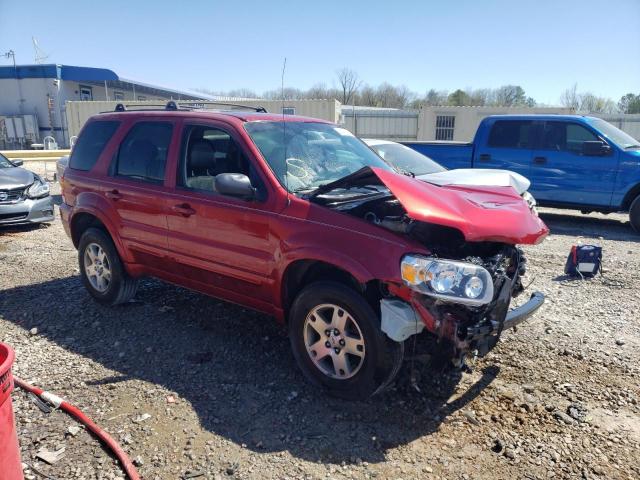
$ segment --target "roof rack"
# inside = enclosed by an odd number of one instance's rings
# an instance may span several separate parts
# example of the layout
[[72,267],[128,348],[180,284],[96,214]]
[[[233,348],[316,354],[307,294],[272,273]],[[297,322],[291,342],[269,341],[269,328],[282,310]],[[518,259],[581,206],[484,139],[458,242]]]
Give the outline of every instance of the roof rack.
[[[184,101],[180,101],[179,104],[175,101],[171,100],[164,104],[143,104],[145,105],[132,104],[128,105],[123,103],[117,103],[114,110],[115,112],[134,111],[147,111],[160,110],[155,108],[145,108],[148,107],[163,107],[162,110],[171,111],[185,110],[189,111],[193,110],[204,109],[209,105],[217,105],[234,107],[254,110],[255,112],[268,113],[264,107],[260,106],[256,107],[231,103],[202,100]],[[140,107],[144,108],[140,108],[128,109],[127,106]],[[101,112],[105,114],[109,112]]]

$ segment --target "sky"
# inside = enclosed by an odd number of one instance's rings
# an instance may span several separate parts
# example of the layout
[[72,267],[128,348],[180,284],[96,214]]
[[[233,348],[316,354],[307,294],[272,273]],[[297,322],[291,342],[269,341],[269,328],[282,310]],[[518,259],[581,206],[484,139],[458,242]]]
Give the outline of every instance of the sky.
[[640,95],[640,0],[549,0],[333,1],[295,1],[136,0],[80,1],[0,0],[0,65],[11,63],[1,54],[11,49],[15,51],[17,64],[34,63],[34,52],[31,37],[35,36],[52,63],[110,68],[122,77],[179,89],[204,88],[220,92],[244,87],[259,92],[280,87],[283,61],[286,56],[285,85],[305,89],[317,83],[336,85],[336,70],[345,67],[353,69],[364,82],[374,86],[385,81],[423,94],[431,88],[452,91],[458,88],[493,88],[508,84],[518,84],[541,104],[558,105],[561,92],[577,83],[578,89],[617,100],[629,91]]

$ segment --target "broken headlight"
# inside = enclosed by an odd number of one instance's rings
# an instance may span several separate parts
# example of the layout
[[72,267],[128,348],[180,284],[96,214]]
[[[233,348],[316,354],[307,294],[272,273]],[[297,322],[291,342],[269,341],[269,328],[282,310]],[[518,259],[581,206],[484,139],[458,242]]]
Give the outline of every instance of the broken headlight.
[[418,255],[407,255],[402,258],[401,265],[401,273],[403,281],[412,289],[424,294],[443,300],[475,306],[483,305],[489,303],[493,297],[493,282],[490,274],[484,267],[471,263],[431,258]]
[[33,184],[27,189],[26,193],[29,198],[34,199],[41,198],[47,196],[50,192],[50,188],[48,183],[44,181],[41,177],[35,175],[35,180]]

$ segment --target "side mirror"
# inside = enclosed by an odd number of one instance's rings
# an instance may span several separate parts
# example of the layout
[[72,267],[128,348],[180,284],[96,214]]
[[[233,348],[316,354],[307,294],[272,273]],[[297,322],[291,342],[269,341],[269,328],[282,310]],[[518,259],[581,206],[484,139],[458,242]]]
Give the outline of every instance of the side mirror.
[[25,162],[21,159],[12,159],[14,160],[10,160],[12,164],[18,167],[22,166],[24,163]]
[[215,178],[215,188],[218,194],[250,200],[254,199],[256,194],[256,189],[251,184],[250,180],[246,175],[238,173],[220,173]]
[[607,155],[611,150],[610,146],[602,141],[586,141],[582,143],[582,154],[586,156],[598,156]]

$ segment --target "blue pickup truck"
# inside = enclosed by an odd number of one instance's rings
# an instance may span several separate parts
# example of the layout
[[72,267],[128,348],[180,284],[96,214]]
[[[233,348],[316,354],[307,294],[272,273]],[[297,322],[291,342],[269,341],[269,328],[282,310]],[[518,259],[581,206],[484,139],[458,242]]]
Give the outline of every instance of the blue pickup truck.
[[604,120],[595,117],[572,115],[498,115],[482,119],[472,143],[450,142],[402,142],[406,145],[449,168],[486,168],[511,170],[523,175],[531,181],[530,191],[541,206],[577,209],[585,213],[595,211],[606,213],[615,212],[628,212],[633,228],[640,233],[640,142]]

